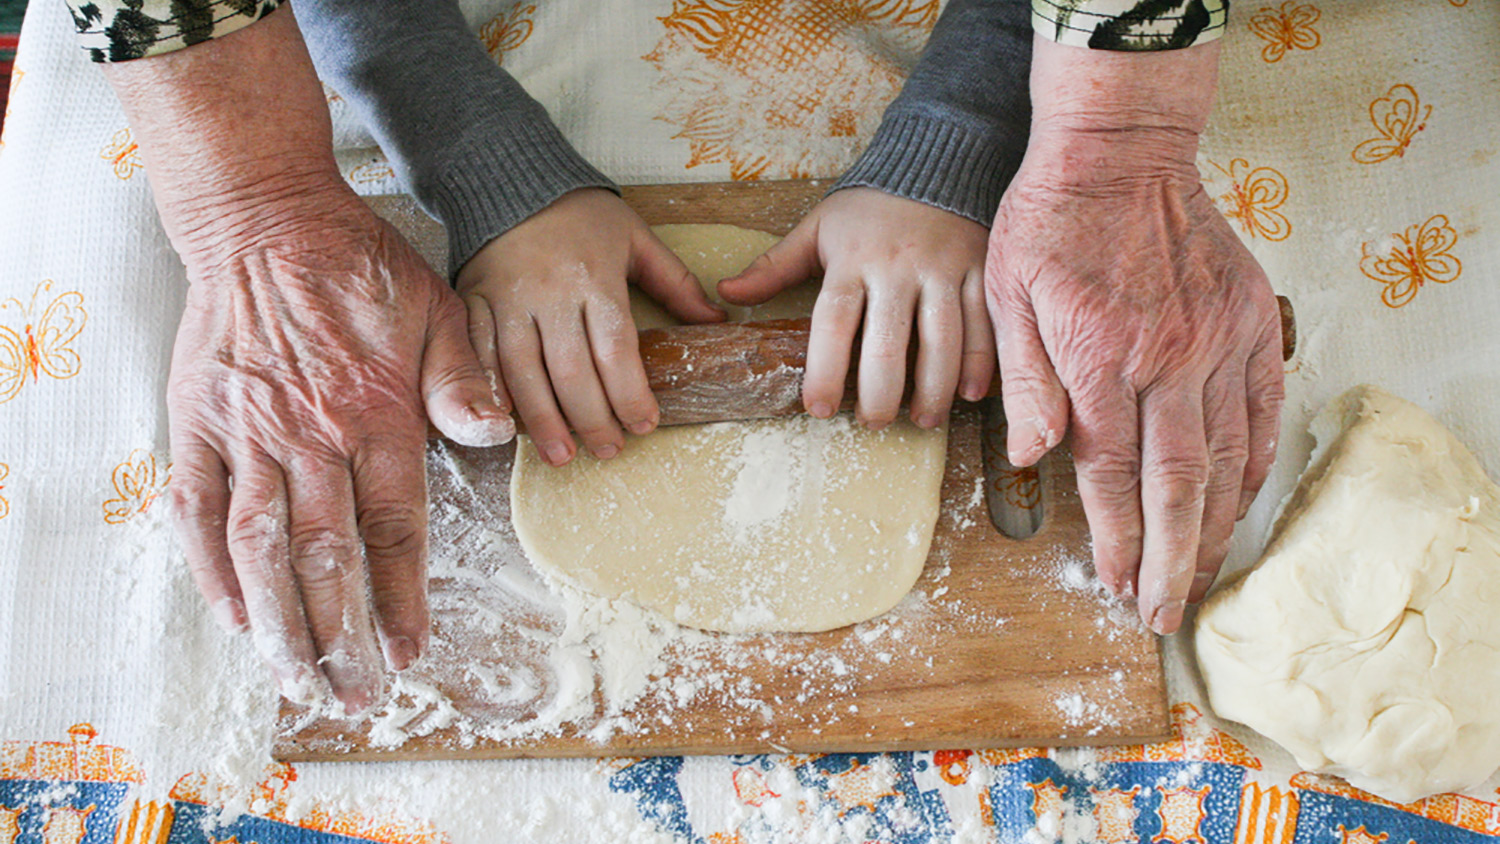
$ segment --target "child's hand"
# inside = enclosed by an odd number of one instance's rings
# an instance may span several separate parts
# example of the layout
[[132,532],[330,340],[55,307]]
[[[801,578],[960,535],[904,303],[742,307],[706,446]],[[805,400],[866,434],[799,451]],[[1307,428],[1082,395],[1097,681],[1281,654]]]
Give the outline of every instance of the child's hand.
[[513,404],[542,458],[555,467],[567,463],[576,454],[570,426],[595,457],[611,458],[624,446],[621,424],[637,435],[652,431],[660,418],[638,351],[638,336],[628,307],[627,282],[635,283],[675,317],[692,324],[724,319],[724,312],[711,302],[687,267],[654,236],[645,222],[618,197],[606,190],[590,188],[573,191],[486,245],[459,271],[458,290],[468,307],[470,336],[481,363],[495,380],[497,397],[503,407]]
[[881,429],[896,419],[905,385],[907,350],[914,320],[919,342],[910,414],[916,424],[927,429],[943,423],[957,393],[973,401],[986,393],[996,366],[996,344],[984,301],[983,272],[988,232],[983,226],[944,210],[870,188],[849,188],[835,193],[816,206],[786,238],[754,261],[744,272],[719,284],[718,292],[729,303],[749,305],[765,301],[780,291],[822,273],[823,285],[814,309],[802,401],[814,417],[833,416],[841,402],[855,334],[864,323],[855,418],[872,429]]

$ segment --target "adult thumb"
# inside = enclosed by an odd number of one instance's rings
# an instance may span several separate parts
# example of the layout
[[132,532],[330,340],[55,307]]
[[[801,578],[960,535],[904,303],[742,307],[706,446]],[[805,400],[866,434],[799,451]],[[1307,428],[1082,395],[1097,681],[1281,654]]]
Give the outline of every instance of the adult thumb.
[[453,291],[444,289],[438,292],[439,300],[431,309],[421,372],[421,390],[429,419],[449,439],[466,446],[492,446],[507,442],[515,436],[515,424],[507,411],[498,404],[495,394],[470,342],[467,324],[467,311]]

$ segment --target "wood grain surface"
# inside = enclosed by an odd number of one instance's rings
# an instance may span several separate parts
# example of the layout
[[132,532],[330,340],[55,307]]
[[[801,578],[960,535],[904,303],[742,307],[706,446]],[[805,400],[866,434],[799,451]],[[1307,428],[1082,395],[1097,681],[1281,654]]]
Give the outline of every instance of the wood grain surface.
[[[485,737],[536,716],[555,693],[533,631],[549,623],[533,610],[475,612],[474,596],[501,580],[502,569],[526,565],[509,523],[508,487],[515,446],[469,450],[438,441],[430,445],[428,466],[462,482],[433,485],[433,555],[457,559],[459,575],[433,578],[434,649],[411,677],[443,693],[463,720],[389,748],[372,741],[369,725],[316,718],[284,701],[273,751],[278,759],[329,761],[899,750],[1151,742],[1168,736],[1170,721],[1158,639],[1137,622],[1133,609],[1105,598],[1094,580],[1086,525],[1068,452],[1062,448],[1045,459],[1038,483],[1043,522],[1037,534],[1021,541],[1003,536],[991,523],[986,497],[1011,491],[1011,485],[985,483],[982,420],[977,407],[965,405],[951,421],[940,514],[928,563],[911,597],[881,619],[824,633],[711,637],[711,646],[674,644],[664,653],[660,689],[697,677],[729,677],[732,682],[691,695],[646,694],[626,713],[610,713],[596,682],[593,713],[552,733],[499,739]],[[650,222],[723,222],[783,233],[822,194],[822,186],[802,182],[629,188],[626,193]],[[527,665],[542,678],[534,696],[502,705],[476,680],[490,665]],[[410,202],[391,202],[379,210],[428,249],[441,248],[441,232],[413,221]],[[600,729],[625,720],[630,729]]]

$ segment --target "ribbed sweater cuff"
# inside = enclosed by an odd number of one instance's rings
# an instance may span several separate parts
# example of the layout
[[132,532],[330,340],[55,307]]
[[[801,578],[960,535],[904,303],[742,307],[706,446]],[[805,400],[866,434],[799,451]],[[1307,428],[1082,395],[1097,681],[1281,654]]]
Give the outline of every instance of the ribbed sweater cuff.
[[454,151],[454,160],[439,168],[416,168],[415,176],[425,171],[432,176],[414,179],[418,197],[448,229],[450,278],[488,242],[577,188],[600,187],[619,192],[618,186],[579,155],[550,120],[517,119],[500,132],[484,132]]
[[835,184],[830,192],[857,186],[869,187],[945,209],[988,227],[992,222],[1002,194],[1019,167],[1024,148],[1012,151],[993,131],[982,131],[920,113],[888,115],[859,159]]

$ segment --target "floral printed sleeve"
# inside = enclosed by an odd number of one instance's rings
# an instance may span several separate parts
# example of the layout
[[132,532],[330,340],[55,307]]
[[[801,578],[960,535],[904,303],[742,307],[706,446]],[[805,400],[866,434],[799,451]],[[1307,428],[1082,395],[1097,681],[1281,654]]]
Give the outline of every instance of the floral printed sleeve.
[[81,44],[94,62],[120,62],[166,53],[229,34],[255,22],[281,5],[282,0],[67,0]]
[[1223,34],[1227,20],[1229,0],[1032,0],[1032,19],[1034,31],[1041,36],[1063,44],[1115,51],[1149,51],[1179,49],[1211,41]]

